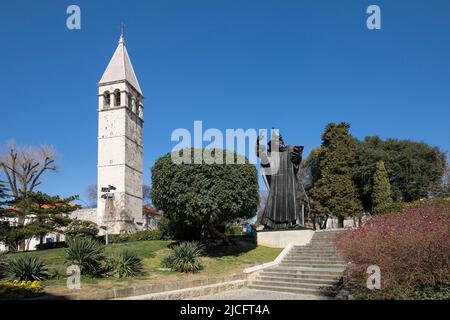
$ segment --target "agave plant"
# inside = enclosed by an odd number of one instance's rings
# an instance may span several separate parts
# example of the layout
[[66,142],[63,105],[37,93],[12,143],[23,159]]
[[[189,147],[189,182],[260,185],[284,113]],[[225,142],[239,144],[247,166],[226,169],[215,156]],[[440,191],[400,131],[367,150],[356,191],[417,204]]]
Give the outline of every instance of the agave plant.
[[192,272],[196,272],[202,269],[202,266],[200,262],[200,258],[203,252],[202,246],[197,242],[181,242],[173,247],[171,252],[163,258],[162,262],[163,266],[171,269],[175,271],[187,273]]
[[66,250],[66,259],[70,264],[74,264],[80,267],[81,274],[92,275],[96,275],[100,274],[103,270],[102,262],[105,261],[104,246],[97,241],[90,238],[83,238],[78,237],[68,241],[68,247]]
[[7,273],[8,266],[8,262],[6,257],[6,253],[4,252],[0,252],[0,279],[4,277]]
[[123,250],[116,255],[118,256],[113,257],[111,262],[112,270],[119,278],[123,278],[132,277],[141,274],[143,269],[142,260],[135,254],[127,250]]
[[47,269],[44,264],[42,260],[38,257],[29,254],[25,254],[11,260],[8,264],[8,272],[10,276],[21,281],[40,281],[44,280],[47,276]]

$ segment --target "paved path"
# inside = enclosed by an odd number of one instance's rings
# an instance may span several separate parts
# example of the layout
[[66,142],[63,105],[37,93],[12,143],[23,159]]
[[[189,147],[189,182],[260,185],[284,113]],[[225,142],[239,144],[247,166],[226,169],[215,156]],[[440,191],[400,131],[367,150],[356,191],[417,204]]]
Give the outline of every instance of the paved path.
[[307,295],[270,291],[250,289],[244,288],[244,289],[229,291],[212,295],[193,298],[191,300],[327,300],[331,298],[321,296]]

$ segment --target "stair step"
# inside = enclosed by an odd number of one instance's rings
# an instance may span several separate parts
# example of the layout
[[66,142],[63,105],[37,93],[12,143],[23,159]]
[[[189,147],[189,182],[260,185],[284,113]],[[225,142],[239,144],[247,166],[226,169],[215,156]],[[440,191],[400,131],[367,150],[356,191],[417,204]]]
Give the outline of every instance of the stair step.
[[302,284],[285,282],[269,281],[261,281],[257,280],[252,283],[252,285],[270,286],[271,288],[272,286],[277,287],[299,288],[303,288],[318,289],[318,290],[332,287],[332,284],[327,284],[307,283],[300,283]]
[[334,273],[315,273],[311,272],[305,273],[300,273],[278,272],[274,272],[264,271],[266,272],[262,272],[259,276],[270,277],[274,277],[290,279],[294,280],[299,279],[310,279],[331,280],[337,280],[341,277],[341,273],[338,272]]
[[322,293],[322,291],[318,289],[304,288],[299,288],[279,287],[271,286],[255,285],[251,285],[247,287],[251,289],[262,290],[270,291],[285,292],[290,293],[307,294],[314,295]]
[[286,258],[282,260],[282,262],[297,263],[317,264],[346,264],[344,263],[346,262],[341,259],[340,259],[332,258],[334,259],[318,258],[312,259],[304,258],[286,257]]
[[344,264],[309,264],[301,263],[303,264],[293,263],[283,263],[283,261],[280,265],[284,266],[299,267],[318,268],[345,268],[346,265]]
[[333,278],[328,279],[312,278],[298,278],[278,276],[261,275],[256,278],[256,281],[270,281],[281,282],[301,284],[306,283],[321,284],[328,285],[332,285],[338,282],[339,279]]
[[308,259],[335,259],[342,260],[342,258],[340,255],[334,254],[313,254],[315,255],[309,254],[302,254],[304,253],[298,254],[294,253],[290,253],[286,255],[285,258],[289,258]]

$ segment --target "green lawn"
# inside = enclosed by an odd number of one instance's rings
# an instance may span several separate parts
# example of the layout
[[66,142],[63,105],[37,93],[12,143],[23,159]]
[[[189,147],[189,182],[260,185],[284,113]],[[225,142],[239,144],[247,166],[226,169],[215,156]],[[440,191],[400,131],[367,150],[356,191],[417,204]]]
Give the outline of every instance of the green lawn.
[[[114,254],[122,249],[126,249],[135,253],[143,260],[144,270],[144,275],[134,278],[124,279],[120,279],[112,277],[102,278],[94,278],[82,277],[82,290],[87,292],[114,287],[123,287],[140,283],[154,283],[179,280],[188,280],[209,277],[216,277],[226,275],[242,273],[245,268],[274,260],[281,251],[281,249],[277,249],[258,246],[249,241],[239,240],[233,246],[210,245],[205,248],[205,254],[202,258],[203,270],[195,274],[183,274],[165,270],[161,268],[161,259],[170,251],[169,246],[173,241],[142,241],[111,244],[107,246],[105,252],[108,256]],[[50,271],[54,270],[58,270],[59,274],[64,275],[67,265],[65,258],[65,249],[55,249],[31,252],[26,254],[39,256],[44,262]],[[69,293],[66,287],[66,281],[64,277],[58,280],[49,280],[44,282],[46,292],[57,294]],[[23,253],[10,254],[12,258]]]

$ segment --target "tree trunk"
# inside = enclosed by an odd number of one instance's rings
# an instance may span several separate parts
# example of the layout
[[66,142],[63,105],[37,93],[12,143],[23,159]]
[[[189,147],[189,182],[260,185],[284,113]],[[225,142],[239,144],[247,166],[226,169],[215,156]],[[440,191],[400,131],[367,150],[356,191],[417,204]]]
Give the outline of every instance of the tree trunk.
[[344,226],[344,218],[342,217],[338,217],[338,228],[343,228]]
[[328,216],[326,216],[324,221],[323,222],[320,226],[321,231],[322,230],[326,229],[327,224]]
[[208,225],[208,230],[213,234],[223,240],[224,244],[229,245],[231,245],[230,241],[227,238],[224,234],[219,231],[211,224]]

